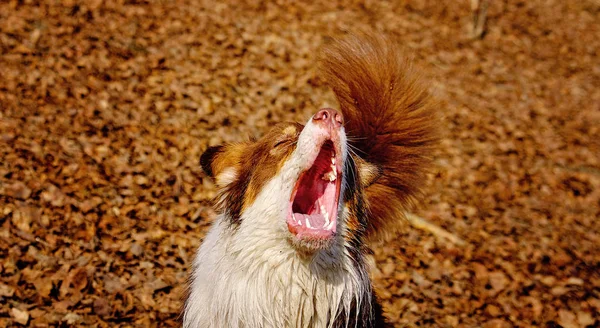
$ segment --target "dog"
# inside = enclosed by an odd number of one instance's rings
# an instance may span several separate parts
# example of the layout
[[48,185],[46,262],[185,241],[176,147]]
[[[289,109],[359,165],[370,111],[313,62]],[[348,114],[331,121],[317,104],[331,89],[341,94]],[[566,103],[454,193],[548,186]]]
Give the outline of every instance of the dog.
[[207,148],[201,157],[200,163],[207,175],[213,178],[219,190],[216,205],[219,214],[199,249],[193,264],[189,294],[183,310],[184,328],[218,327],[385,327],[386,322],[371,283],[365,258],[370,251],[368,244],[392,231],[421,193],[423,184],[437,138],[434,105],[430,94],[395,42],[381,35],[362,33],[335,39],[324,46],[319,55],[319,74],[333,90],[339,102],[339,109],[325,108],[318,110],[304,125],[297,123],[279,123],[258,140]]

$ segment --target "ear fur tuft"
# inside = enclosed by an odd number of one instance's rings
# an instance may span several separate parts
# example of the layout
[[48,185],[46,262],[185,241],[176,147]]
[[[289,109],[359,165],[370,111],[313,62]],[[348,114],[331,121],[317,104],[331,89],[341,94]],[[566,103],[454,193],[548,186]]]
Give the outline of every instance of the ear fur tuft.
[[217,155],[222,152],[224,147],[222,146],[212,146],[207,149],[201,156],[200,160],[200,164],[207,175],[213,178],[214,178],[214,174],[212,166],[214,160]]
[[361,186],[365,189],[374,183],[381,177],[382,173],[381,167],[376,164],[368,162],[358,156],[355,156],[354,160],[358,169]]

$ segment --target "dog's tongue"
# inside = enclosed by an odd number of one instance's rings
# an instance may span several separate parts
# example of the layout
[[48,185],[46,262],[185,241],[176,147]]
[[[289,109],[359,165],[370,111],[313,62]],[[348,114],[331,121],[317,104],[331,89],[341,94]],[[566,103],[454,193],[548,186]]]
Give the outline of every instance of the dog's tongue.
[[324,226],[326,222],[325,216],[319,213],[314,214],[310,214],[294,213],[294,219],[298,222],[300,222],[307,227],[313,229],[322,229]]

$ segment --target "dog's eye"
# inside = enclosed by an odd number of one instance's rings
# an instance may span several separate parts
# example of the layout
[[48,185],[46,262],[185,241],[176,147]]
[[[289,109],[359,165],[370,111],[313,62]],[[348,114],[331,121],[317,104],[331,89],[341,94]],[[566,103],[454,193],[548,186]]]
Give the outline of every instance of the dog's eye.
[[284,138],[286,139],[280,139],[275,142],[271,148],[269,152],[270,154],[274,156],[278,156],[284,153],[285,153],[286,149],[288,148],[284,147],[289,143],[290,139]]

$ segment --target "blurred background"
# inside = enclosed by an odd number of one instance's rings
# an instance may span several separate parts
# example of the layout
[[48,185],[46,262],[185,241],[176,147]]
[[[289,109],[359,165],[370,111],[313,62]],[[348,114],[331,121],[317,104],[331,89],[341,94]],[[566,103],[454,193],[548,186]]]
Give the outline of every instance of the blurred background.
[[427,195],[414,213],[446,234],[411,224],[397,237],[373,248],[378,268],[373,271],[374,282],[390,322],[399,327],[599,327],[600,321],[600,1],[595,0],[325,1],[143,1],[13,0],[0,2],[0,305],[0,327],[28,326],[162,327],[177,326],[192,258],[215,214],[210,205],[216,189],[197,164],[201,153],[208,146],[260,136],[272,124],[286,120],[304,122],[321,106],[336,103],[315,70],[316,53],[326,37],[359,28],[376,30],[398,38],[429,81],[443,117],[443,144],[436,157],[436,168],[427,181]]

